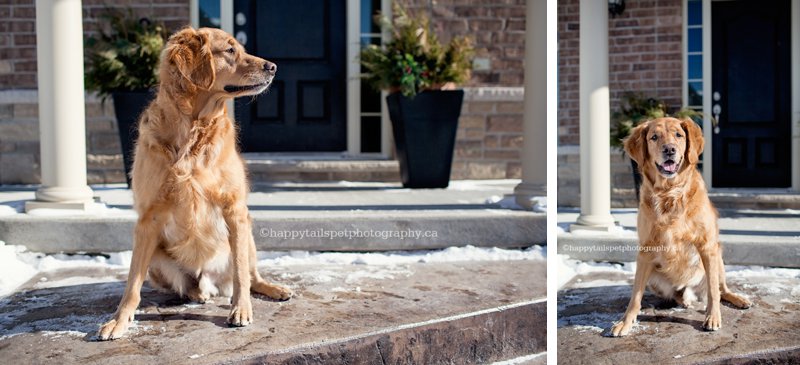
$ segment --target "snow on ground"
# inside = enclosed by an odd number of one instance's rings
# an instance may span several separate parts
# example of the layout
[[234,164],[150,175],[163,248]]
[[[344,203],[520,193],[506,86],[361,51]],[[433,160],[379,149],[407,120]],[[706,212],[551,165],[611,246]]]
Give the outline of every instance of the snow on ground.
[[81,216],[101,216],[105,217],[112,216],[136,216],[136,213],[131,210],[114,208],[109,207],[104,203],[91,203],[87,210],[59,209],[40,208],[29,210],[26,214],[30,216],[47,217]]
[[[287,252],[258,252],[259,267],[280,267],[302,265],[312,266],[331,265],[355,265],[361,268],[348,274],[344,281],[349,283],[363,278],[390,279],[397,275],[408,275],[408,270],[396,266],[417,263],[432,263],[470,261],[546,260],[546,252],[544,247],[536,246],[523,250],[512,250],[496,248],[482,248],[468,246],[432,251],[389,252],[381,253],[338,253],[297,251]],[[129,251],[105,254],[101,256],[54,254],[48,255],[26,251],[23,246],[10,246],[0,241],[0,297],[6,296],[40,272],[47,272],[66,268],[103,267],[115,269],[128,269],[133,252]],[[313,280],[323,282],[339,279],[340,274],[321,268],[306,274]],[[75,277],[57,281],[45,281],[34,284],[35,288],[47,288],[77,284],[80,279]],[[84,278],[86,282],[99,283],[115,280],[111,277],[102,278]]]
[[[485,200],[485,204],[498,204],[501,208],[506,209],[525,210],[525,208],[519,205],[516,200],[516,196],[512,195],[501,196],[499,195],[494,195]],[[532,211],[540,213],[547,213],[547,201],[546,197],[535,196],[530,198],[530,202],[532,209]]]

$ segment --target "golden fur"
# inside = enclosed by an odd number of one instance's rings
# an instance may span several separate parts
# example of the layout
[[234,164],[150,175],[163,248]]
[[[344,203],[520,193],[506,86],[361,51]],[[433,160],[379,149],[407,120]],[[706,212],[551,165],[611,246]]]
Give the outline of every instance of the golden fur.
[[229,324],[243,327],[253,321],[250,290],[274,299],[287,300],[293,295],[289,289],[263,281],[256,269],[256,252],[248,209],[245,201],[248,190],[245,168],[236,146],[236,129],[225,108],[225,102],[234,97],[259,94],[267,89],[277,69],[273,63],[245,53],[244,48],[232,37],[219,29],[205,28],[199,29],[185,28],[170,37],[161,55],[160,84],[157,96],[141,115],[132,176],[134,207],[140,216],[135,228],[133,254],[129,276],[122,300],[112,320],[102,325],[97,336],[103,340],[119,338],[126,330],[140,301],[140,291],[147,272],[153,286],[173,291],[200,303],[215,295],[232,296]]
[[614,324],[611,330],[613,336],[627,335],[641,308],[641,301],[646,285],[650,287],[657,295],[677,301],[680,305],[689,306],[694,299],[694,291],[706,294],[706,316],[703,327],[714,332],[721,327],[720,300],[724,300],[740,308],[748,308],[751,304],[749,300],[730,291],[725,282],[725,273],[717,223],[718,213],[708,198],[705,184],[696,166],[703,150],[704,142],[701,129],[691,120],[680,120],[673,118],[659,118],[642,124],[633,129],[630,136],[624,142],[625,151],[638,165],[643,178],[637,226],[640,249],[638,253],[633,292],[627,309],[621,321]]

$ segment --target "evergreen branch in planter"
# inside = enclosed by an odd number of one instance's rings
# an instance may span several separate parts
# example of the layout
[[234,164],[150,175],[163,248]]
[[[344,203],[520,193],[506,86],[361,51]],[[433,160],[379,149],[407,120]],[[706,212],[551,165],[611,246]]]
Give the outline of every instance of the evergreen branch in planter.
[[127,14],[109,8],[103,18],[107,20],[111,31],[101,30],[98,36],[92,36],[86,39],[85,44],[86,51],[85,58],[86,67],[85,76],[85,88],[90,91],[95,91],[104,99],[115,91],[129,91],[150,89],[158,84],[158,67],[160,54],[168,35],[163,24],[159,22],[152,22],[146,18],[137,19],[129,9]]
[[397,3],[392,3],[393,17],[390,18],[384,14],[375,15],[375,23],[392,35],[392,39],[383,46],[369,45],[360,51],[360,61],[366,72],[364,78],[374,88],[378,90],[400,91],[404,96],[412,97],[422,91],[430,89],[443,89],[455,84],[467,82],[471,76],[472,59],[474,52],[471,40],[465,37],[454,37],[446,47],[441,44],[437,37],[430,29],[430,21],[426,16],[413,17]]
[[674,117],[680,119],[689,118],[697,121],[698,118],[703,118],[703,113],[689,108],[683,108],[674,112],[670,113],[665,102],[654,98],[631,92],[627,92],[623,97],[620,110],[613,113],[611,117],[611,125],[610,142],[612,147],[615,147],[621,150],[623,147],[622,141],[629,135],[631,130],[638,125],[648,120],[665,117]]

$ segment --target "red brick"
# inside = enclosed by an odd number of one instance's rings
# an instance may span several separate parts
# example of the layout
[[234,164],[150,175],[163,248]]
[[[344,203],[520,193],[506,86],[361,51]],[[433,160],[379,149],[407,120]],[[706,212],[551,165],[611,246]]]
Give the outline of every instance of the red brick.
[[495,115],[497,116],[490,116],[487,131],[492,132],[522,132],[522,127],[523,121],[521,115],[515,116]]

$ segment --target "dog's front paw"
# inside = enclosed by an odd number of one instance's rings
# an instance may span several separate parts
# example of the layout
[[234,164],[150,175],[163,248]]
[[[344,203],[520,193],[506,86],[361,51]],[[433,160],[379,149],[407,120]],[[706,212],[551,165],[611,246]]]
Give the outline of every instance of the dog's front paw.
[[251,302],[247,300],[235,305],[232,308],[232,309],[228,318],[228,322],[231,326],[240,327],[246,326],[252,323],[253,317],[253,312]]
[[101,326],[98,332],[97,338],[102,341],[113,340],[121,338],[123,334],[127,331],[129,325],[132,318],[125,316],[116,316],[116,318],[111,320],[107,322]]
[[705,330],[712,331],[718,331],[721,327],[721,315],[719,310],[714,310],[709,313],[706,317],[703,327]]
[[611,330],[611,336],[616,337],[626,336],[630,331],[631,328],[633,324],[633,322],[623,321],[621,321],[614,324]]

